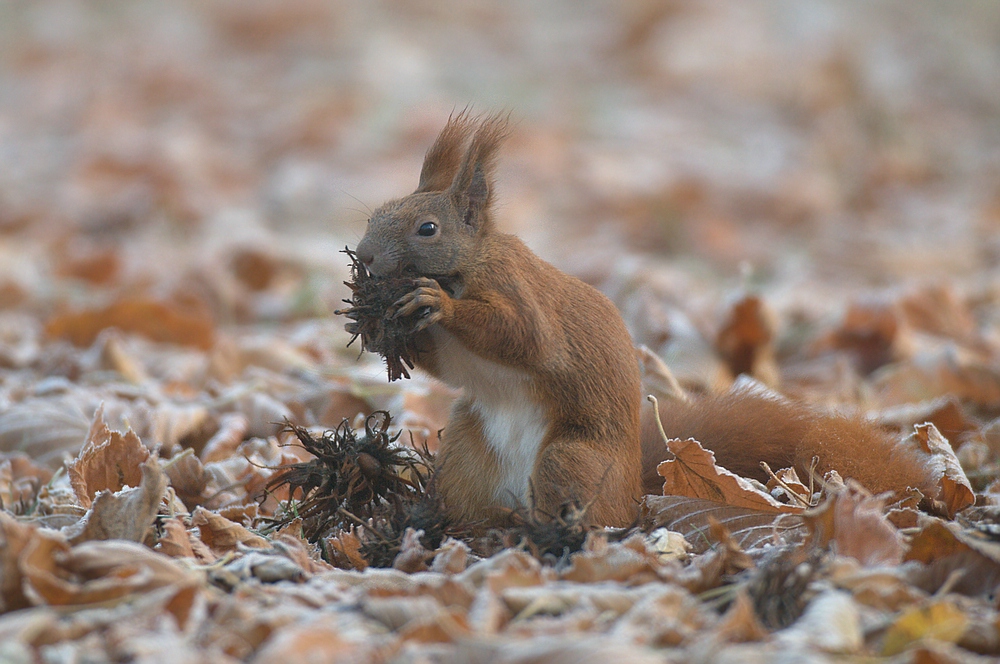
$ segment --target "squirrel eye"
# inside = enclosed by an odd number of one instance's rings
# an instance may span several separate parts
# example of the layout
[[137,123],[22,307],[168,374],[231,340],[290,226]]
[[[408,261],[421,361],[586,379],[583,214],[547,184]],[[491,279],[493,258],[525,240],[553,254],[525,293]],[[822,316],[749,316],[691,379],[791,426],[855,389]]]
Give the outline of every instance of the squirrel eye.
[[434,236],[437,232],[438,227],[436,223],[432,222],[424,222],[418,229],[417,234],[424,237],[429,237]]

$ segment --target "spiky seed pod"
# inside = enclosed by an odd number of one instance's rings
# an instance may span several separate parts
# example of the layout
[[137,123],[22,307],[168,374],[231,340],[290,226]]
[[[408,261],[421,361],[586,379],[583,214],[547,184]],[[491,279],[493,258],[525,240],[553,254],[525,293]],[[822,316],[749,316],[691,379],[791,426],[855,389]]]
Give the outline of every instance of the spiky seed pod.
[[360,337],[362,350],[379,354],[386,362],[389,381],[410,377],[408,370],[414,367],[414,358],[417,352],[414,329],[423,311],[410,316],[396,318],[392,317],[392,306],[401,298],[414,289],[414,278],[400,273],[385,277],[374,277],[351,249],[345,248],[343,252],[351,258],[351,280],[345,283],[352,291],[351,298],[343,301],[351,306],[345,309],[335,310],[336,314],[346,316],[355,322],[348,325],[348,330],[354,334],[348,346]]

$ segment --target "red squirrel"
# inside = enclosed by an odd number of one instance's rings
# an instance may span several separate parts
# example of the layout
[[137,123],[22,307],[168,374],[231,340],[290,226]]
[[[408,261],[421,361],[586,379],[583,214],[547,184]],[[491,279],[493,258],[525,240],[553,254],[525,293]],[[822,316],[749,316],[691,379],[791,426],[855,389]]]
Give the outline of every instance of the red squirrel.
[[[416,275],[413,290],[394,305],[396,316],[418,316],[415,364],[461,392],[442,435],[436,477],[446,508],[464,521],[500,522],[511,509],[532,506],[553,516],[570,500],[586,507],[587,522],[624,528],[634,522],[642,493],[662,493],[662,480],[654,470],[667,454],[650,412],[640,426],[641,376],[631,337],[616,307],[599,291],[542,260],[519,239],[496,229],[491,210],[497,152],[509,131],[504,117],[473,118],[465,112],[452,116],[425,156],[416,192],[381,205],[372,215],[355,253],[373,275],[384,276],[402,271]],[[914,461],[894,452],[893,438],[864,421],[822,414],[794,402],[741,390],[692,402],[672,401],[661,405],[662,422],[670,437],[694,438],[716,453],[718,463],[740,474],[759,478],[761,460],[777,468],[793,465],[805,474],[814,455],[821,457],[821,470],[833,460],[840,471],[877,491],[925,486],[929,480]],[[854,459],[873,459],[873,449],[898,458],[892,470],[843,458],[845,452],[861,452]]]
[[507,121],[498,115],[477,119],[463,112],[451,118],[426,155],[415,193],[386,203],[373,212],[355,253],[373,275],[384,276],[403,269],[418,276],[415,289],[396,303],[396,316],[423,315],[416,327],[417,366],[462,392],[443,431],[437,465],[437,484],[447,509],[461,520],[498,522],[512,509],[532,506],[554,516],[570,500],[587,507],[587,520],[598,525],[627,526],[633,522],[641,496],[640,373],[629,332],[611,301],[594,288],[541,260],[517,237],[496,230],[491,209],[497,151],[508,133]]

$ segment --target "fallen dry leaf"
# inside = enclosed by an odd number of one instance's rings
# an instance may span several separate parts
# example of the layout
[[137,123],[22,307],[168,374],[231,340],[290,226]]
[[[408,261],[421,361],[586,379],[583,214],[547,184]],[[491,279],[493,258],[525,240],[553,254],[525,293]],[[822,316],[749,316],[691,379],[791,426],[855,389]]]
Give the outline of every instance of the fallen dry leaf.
[[246,415],[239,413],[227,413],[220,416],[219,428],[206,443],[200,455],[203,462],[207,463],[224,460],[234,453],[246,438],[249,425]]
[[745,374],[770,387],[776,387],[780,381],[780,375],[775,356],[774,342],[775,332],[775,315],[759,296],[747,294],[737,299],[729,308],[726,316],[715,338],[715,348],[726,362],[732,375],[737,376]]
[[641,507],[640,520],[645,530],[664,527],[681,533],[691,545],[693,553],[703,553],[714,545],[709,537],[710,519],[714,519],[724,526],[742,547],[751,549],[777,541],[795,541],[805,532],[801,516],[734,506],[709,500],[679,496],[645,496]]
[[968,344],[976,344],[980,341],[975,318],[967,302],[963,302],[959,292],[948,283],[942,282],[925,286],[904,295],[899,302],[901,310],[907,321],[912,327],[932,334]]
[[698,441],[691,439],[684,441],[674,439],[667,442],[667,449],[676,457],[658,464],[657,473],[664,478],[664,495],[672,495],[703,499],[726,505],[776,513],[799,514],[804,508],[778,502],[772,496],[757,489],[748,481],[715,464],[715,456],[713,452],[704,449]]
[[0,511],[0,614],[24,608],[30,605],[30,601],[23,592],[23,577],[19,564],[22,553],[32,538],[36,536],[36,526],[19,522],[5,511]]
[[902,320],[898,305],[890,298],[883,296],[861,298],[851,303],[837,329],[826,334],[813,344],[812,353],[820,353],[832,350],[845,350],[852,353],[859,370],[864,374],[868,374],[878,368],[895,360],[900,356],[901,346],[905,346],[908,332]]
[[961,351],[951,346],[941,348],[918,355],[907,361],[888,366],[873,376],[872,383],[878,402],[886,406],[891,406],[934,399],[943,396],[951,395],[962,401],[993,412],[1000,404],[1000,370],[977,355]]
[[761,623],[756,614],[751,600],[743,590],[736,594],[735,599],[723,615],[716,627],[715,632],[720,640],[740,643],[760,641],[768,637],[768,631]]
[[114,327],[126,332],[138,334],[154,341],[187,345],[206,350],[213,346],[215,335],[214,322],[203,313],[184,309],[172,303],[146,299],[122,299],[102,308],[60,314],[50,318],[45,327],[46,336],[66,339],[78,346],[87,346],[94,342],[102,330]]
[[41,533],[23,553],[21,568],[25,577],[27,593],[34,603],[57,605],[85,604],[120,601],[131,595],[166,586],[184,587],[200,584],[200,575],[181,568],[169,558],[151,551],[142,545],[124,541],[87,542],[70,549],[62,539]]
[[901,652],[912,644],[927,639],[932,639],[937,641],[956,642],[962,637],[968,624],[968,618],[956,605],[947,601],[937,601],[921,607],[915,607],[903,612],[889,627],[883,639],[882,652],[883,656],[892,656]]
[[950,518],[963,509],[975,503],[975,495],[950,443],[941,435],[933,424],[923,424],[914,426],[914,432],[905,440],[903,444],[924,454],[928,466],[937,484],[938,494],[930,496],[943,504]]
[[950,441],[954,441],[955,448],[969,436],[980,430],[981,426],[965,412],[960,402],[952,396],[948,395],[924,402],[905,404],[884,409],[877,414],[878,421],[884,426],[891,426],[902,432],[912,430],[915,425],[929,422],[935,425],[939,432]]
[[50,398],[33,398],[6,406],[0,413],[0,450],[7,453],[20,451],[29,455],[36,463],[53,469],[62,466],[64,456],[75,456],[82,441],[86,439],[91,423],[80,400],[71,395],[60,395]]
[[162,521],[160,525],[163,534],[157,539],[156,550],[172,558],[196,558],[192,545],[190,536],[187,529],[179,518],[173,517]]
[[236,550],[238,544],[254,548],[270,548],[266,539],[249,531],[244,527],[214,512],[199,507],[194,510],[191,516],[191,526],[199,528],[199,537],[217,556]]
[[467,567],[470,551],[469,546],[460,540],[456,540],[449,537],[444,542],[436,551],[431,567],[431,570],[438,573],[451,574],[456,574],[464,571]]
[[52,471],[37,465],[25,453],[16,453],[8,454],[0,453],[0,509],[16,510],[21,506],[26,505],[35,498],[41,486],[52,479]]
[[820,593],[809,605],[798,621],[778,635],[778,642],[785,647],[803,644],[827,653],[845,655],[860,653],[864,645],[864,637],[861,612],[850,594],[839,590],[827,590]]
[[290,626],[278,632],[264,643],[253,659],[254,664],[287,664],[292,661],[321,661],[333,664],[352,664],[369,658],[373,649],[372,645],[350,638],[339,621],[328,615],[319,614],[312,620],[303,624]]
[[904,552],[903,538],[895,527],[886,517],[886,501],[884,497],[874,496],[858,484],[849,481],[844,488],[831,494],[823,504],[806,512],[802,517],[820,546],[833,544],[838,554],[856,559],[864,565],[892,565],[901,562]]
[[[794,468],[786,468],[776,471],[771,479],[767,482],[766,487],[772,494],[777,489],[786,494],[795,494],[788,496],[790,501],[794,504],[800,504],[803,506],[810,504],[813,498],[812,491],[799,478],[798,474]],[[793,497],[798,497],[794,501]]]
[[143,477],[140,467],[150,456],[149,450],[142,444],[135,432],[130,429],[124,434],[110,430],[104,420],[102,404],[97,410],[82,450],[74,461],[67,469],[71,484],[81,504],[89,509],[95,496],[100,491],[117,492],[125,486],[138,487]]
[[1000,543],[983,537],[977,532],[968,532],[954,523],[925,517],[919,532],[914,535],[904,556],[904,561],[917,561],[924,564],[923,568],[912,570],[909,578],[913,584],[930,592],[935,592],[946,584],[954,591],[970,595],[992,594],[1000,583]]
[[163,469],[169,481],[170,486],[176,491],[177,496],[189,510],[194,509],[206,498],[205,492],[212,478],[203,465],[201,460],[190,451],[182,451],[163,463]]
[[426,570],[428,569],[427,561],[433,558],[435,554],[424,547],[420,540],[425,533],[421,530],[416,530],[407,527],[403,535],[400,550],[393,563],[393,568],[409,573]]
[[167,478],[160,468],[158,460],[154,455],[140,465],[142,478],[138,486],[116,492],[104,491],[98,494],[87,514],[74,526],[66,529],[65,533],[69,541],[74,544],[94,540],[126,540],[134,542],[143,542],[152,526],[167,488]]
[[649,549],[643,537],[637,534],[620,543],[610,543],[600,533],[589,533],[582,552],[574,554],[571,559],[571,566],[560,576],[565,580],[586,583],[594,583],[611,580],[628,584],[640,584],[656,580],[667,571],[656,552]]

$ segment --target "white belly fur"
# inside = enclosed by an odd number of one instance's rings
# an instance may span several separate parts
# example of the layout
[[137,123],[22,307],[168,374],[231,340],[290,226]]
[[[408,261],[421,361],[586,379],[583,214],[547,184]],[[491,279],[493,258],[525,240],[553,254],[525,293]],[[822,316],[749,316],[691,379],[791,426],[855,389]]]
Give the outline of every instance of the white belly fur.
[[544,409],[533,400],[531,392],[532,377],[528,373],[505,367],[469,352],[453,335],[435,325],[431,330],[436,345],[436,363],[441,379],[450,385],[463,388],[466,396],[473,400],[472,410],[481,418],[483,431],[487,442],[496,453],[503,471],[503,479],[495,489],[495,499],[507,507],[527,506],[530,480],[541,443],[546,434],[548,426]]

